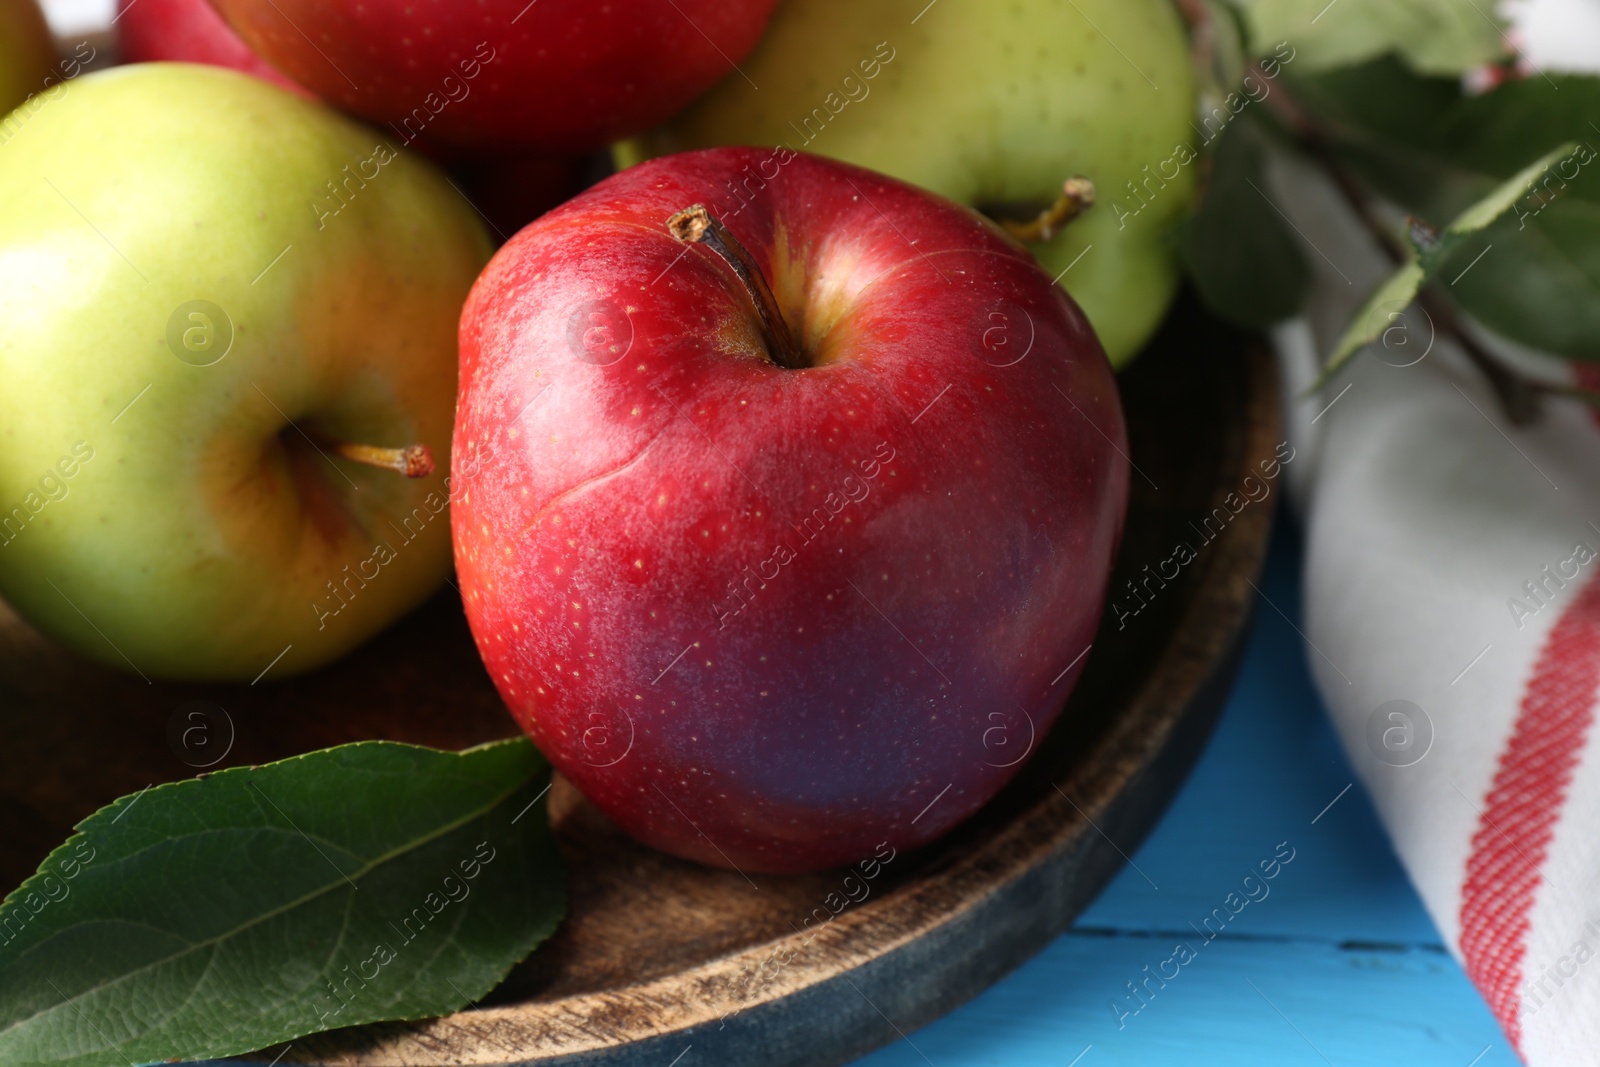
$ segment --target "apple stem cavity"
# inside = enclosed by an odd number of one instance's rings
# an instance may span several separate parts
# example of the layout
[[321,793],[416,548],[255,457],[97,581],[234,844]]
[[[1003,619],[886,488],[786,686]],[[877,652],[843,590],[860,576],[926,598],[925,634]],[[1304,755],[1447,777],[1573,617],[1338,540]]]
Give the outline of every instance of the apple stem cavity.
[[667,220],[667,228],[674,238],[686,244],[703,244],[717,254],[732,270],[744,287],[761,320],[769,354],[776,365],[787,369],[803,369],[809,365],[804,352],[795,341],[769,284],[759,265],[749,251],[720,220],[713,216],[703,204],[695,204],[676,213]]
[[1096,192],[1092,180],[1082,176],[1073,176],[1064,181],[1062,193],[1053,204],[1041,212],[1035,219],[1025,222],[1001,219],[1000,224],[1010,235],[1023,242],[1042,242],[1051,240],[1067,224],[1087,210],[1095,201]]
[[435,469],[434,459],[428,446],[420,443],[398,448],[388,448],[321,438],[316,441],[321,446],[344,458],[367,465],[396,472],[408,478],[419,478],[429,476]]

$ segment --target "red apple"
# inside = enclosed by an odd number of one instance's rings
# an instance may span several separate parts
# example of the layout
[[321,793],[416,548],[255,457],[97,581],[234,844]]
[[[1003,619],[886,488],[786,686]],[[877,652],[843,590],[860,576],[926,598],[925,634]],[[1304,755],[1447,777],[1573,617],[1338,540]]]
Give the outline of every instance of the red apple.
[[118,0],[116,20],[121,54],[125,62],[150,62],[165,61],[192,62],[238,70],[306,96],[312,95],[291,81],[252,51],[207,0]]
[[[1062,708],[1096,627],[1126,505],[1125,431],[1113,374],[1081,312],[1024,251],[975,213],[879,174],[783,149],[726,148],[662,158],[615,175],[522,230],[491,260],[462,311],[460,395],[452,456],[454,547],[466,612],[483,658],[509,707],[543,752],[600,808],[636,838],[678,855],[746,871],[814,870],[920,845],[972,815],[1014,774]],[[708,247],[679,243],[666,220],[695,203],[724,225],[751,288],[712,250],[723,229],[696,215],[674,219],[675,231]]]
[[755,44],[778,0],[476,0],[468,6],[459,0],[214,0],[218,9],[258,53],[321,97],[358,116],[393,126],[408,140],[424,135],[440,144],[493,153],[582,153],[665,121],[734,68]]

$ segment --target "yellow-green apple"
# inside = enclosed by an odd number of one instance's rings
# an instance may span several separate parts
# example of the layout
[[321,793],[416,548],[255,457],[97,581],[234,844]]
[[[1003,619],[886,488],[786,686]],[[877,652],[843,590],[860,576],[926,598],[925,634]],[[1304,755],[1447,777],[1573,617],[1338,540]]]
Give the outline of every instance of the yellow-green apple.
[[1180,278],[1170,230],[1187,213],[1195,184],[1191,129],[1196,96],[1184,29],[1170,0],[849,0],[786,0],[742,72],[727,79],[641,146],[646,154],[728,144],[787,145],[877,169],[1001,217],[1032,220],[1056,202],[1069,177],[1090,178],[1099,200],[1085,215],[1029,247],[1083,308],[1115,365],[1123,363],[1150,337]]
[[0,0],[0,117],[14,108],[30,95],[44,90],[54,74],[55,55],[53,43],[42,13],[35,0]]
[[472,290],[461,322],[462,388],[454,441],[456,562],[469,622],[499,692],[537,744],[590,799],[638,839],[685,857],[747,870],[802,870],[850,862],[927,842],[977,810],[1013,775],[1060,711],[1098,621],[1127,494],[1124,426],[1112,372],[1083,315],[1027,254],[976,213],[871,171],[784,150],[726,148],[667,157],[621,172],[531,224],[499,251]]
[[475,214],[431,165],[396,151],[377,133],[255,78],[214,67],[156,63],[123,67],[79,79],[7,144],[0,176],[0,567],[0,593],[41,629],[86,654],[151,677],[245,679],[289,674],[331,660],[374,633],[438,587],[451,566],[444,472],[414,479],[360,461],[387,463],[422,474],[426,447],[445,463],[454,404],[458,310],[490,248]]

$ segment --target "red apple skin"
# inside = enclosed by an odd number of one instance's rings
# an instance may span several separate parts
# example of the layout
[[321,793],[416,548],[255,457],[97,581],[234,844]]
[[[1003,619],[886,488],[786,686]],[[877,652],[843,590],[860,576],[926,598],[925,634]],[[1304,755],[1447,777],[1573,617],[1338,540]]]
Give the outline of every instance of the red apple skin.
[[207,0],[118,0],[116,22],[122,59],[126,62],[192,62],[238,70],[307,97],[312,95],[278,71],[250,49]]
[[[1018,769],[1064,705],[1097,625],[1125,510],[1128,482],[1124,423],[1112,371],[1082,314],[1022,250],[974,213],[876,173],[783,150],[726,148],[662,158],[615,175],[524,229],[496,254],[464,307],[452,487],[455,554],[466,613],[484,661],[508,706],[541,750],[596,805],[635,838],[682,857],[750,872],[813,870],[892,854],[931,840],[980,809]],[[751,301],[711,251],[678,244],[663,225],[673,211],[705,202],[760,263],[815,365],[787,370],[770,361]],[[754,195],[741,210],[734,182]]]
[[455,148],[495,154],[580,154],[663,122],[724,76],[753,48],[778,0],[475,0],[470,5],[458,0],[215,0],[216,7],[260,55],[335,106],[377,123],[394,125],[407,139],[419,135]]

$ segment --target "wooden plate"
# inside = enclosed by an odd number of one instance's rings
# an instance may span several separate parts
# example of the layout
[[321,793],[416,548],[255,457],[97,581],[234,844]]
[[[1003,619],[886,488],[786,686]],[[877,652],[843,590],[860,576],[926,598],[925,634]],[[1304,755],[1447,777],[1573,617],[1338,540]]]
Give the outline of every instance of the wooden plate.
[[[843,871],[796,877],[744,876],[679,861],[630,842],[561,781],[552,793],[552,815],[571,869],[572,911],[559,933],[477,1008],[435,1021],[356,1028],[303,1040],[259,1058],[263,1062],[357,1065],[655,1064],[748,1064],[839,1064],[914,1029],[970,998],[1047,943],[1100,891],[1164,809],[1202,747],[1231,680],[1268,539],[1271,504],[1246,505],[1202,551],[1121,627],[1109,611],[1068,710],[1017,779],[973,820],[933,846],[894,858],[866,876]],[[457,748],[515,733],[476,655],[454,592],[447,590],[406,621],[339,665],[304,679],[256,687],[150,685],[59,651],[0,607],[0,884],[15,886],[93,809],[154,782],[186,777],[227,747],[218,767],[261,762],[352,740],[380,737]],[[1179,541],[1200,548],[1202,522],[1269,456],[1280,439],[1274,365],[1258,343],[1206,318],[1185,298],[1153,347],[1121,378],[1134,462],[1131,509],[1115,587],[1170,557]],[[199,699],[226,712],[191,721],[181,709]],[[195,721],[209,727],[206,737],[181,735]]]

